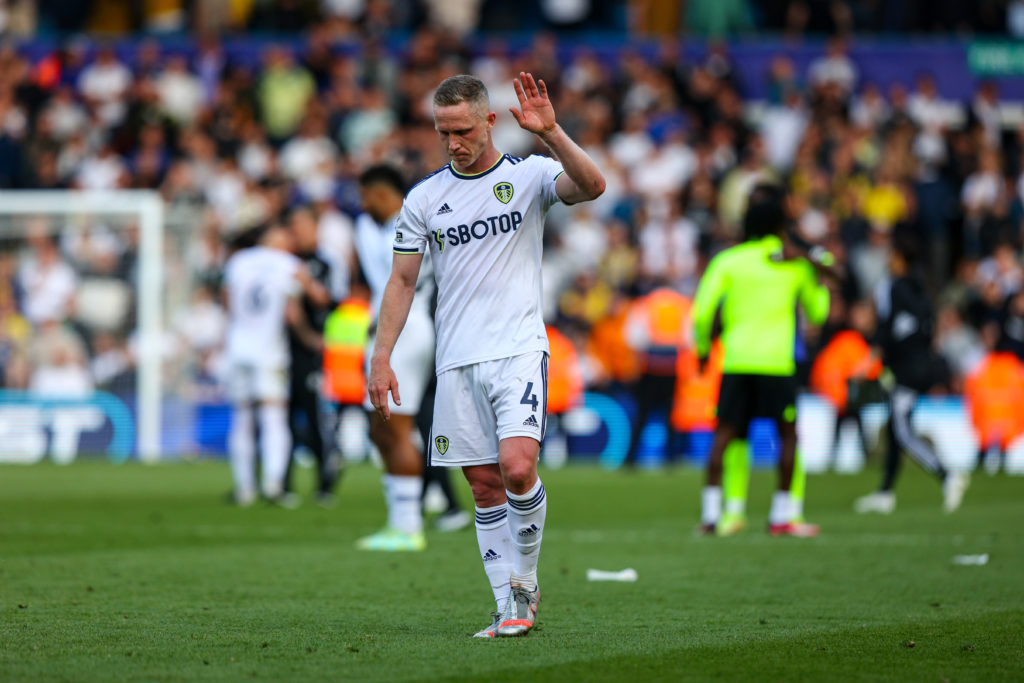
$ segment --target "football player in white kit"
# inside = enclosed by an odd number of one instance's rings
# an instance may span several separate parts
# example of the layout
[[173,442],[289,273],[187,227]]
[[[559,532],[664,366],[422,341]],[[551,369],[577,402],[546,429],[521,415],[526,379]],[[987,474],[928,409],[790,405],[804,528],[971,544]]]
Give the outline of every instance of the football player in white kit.
[[229,455],[234,481],[235,502],[244,506],[253,503],[257,496],[255,473],[255,421],[258,417],[260,438],[261,492],[270,501],[281,499],[292,444],[287,422],[289,348],[285,325],[290,326],[304,343],[315,349],[322,346],[322,339],[306,322],[299,300],[303,292],[316,301],[329,302],[328,292],[312,278],[297,257],[290,253],[291,236],[282,226],[272,225],[265,230],[258,245],[237,251],[227,260],[224,270],[224,290],[229,319],[225,351],[229,366],[229,390],[234,406],[229,438]]
[[[391,417],[387,422],[375,411],[370,416],[370,436],[381,453],[385,471],[383,481],[388,517],[386,529],[358,540],[357,547],[366,550],[399,551],[417,551],[425,548],[421,502],[423,482],[423,459],[413,439],[416,434],[416,418],[433,372],[435,331],[430,308],[435,287],[428,259],[420,271],[405,327],[405,333],[394,347],[391,357],[392,365],[402,384],[405,399],[401,405],[392,402],[389,406]],[[405,193],[405,185],[400,173],[391,166],[379,165],[368,168],[360,175],[359,184],[364,213],[357,218],[355,241],[360,270],[371,291],[371,310],[376,318],[392,266],[395,226]],[[367,398],[365,407],[372,411],[373,407]],[[367,348],[372,349],[375,341],[371,338]]]
[[383,298],[367,389],[372,403],[386,420],[390,415],[388,394],[401,406],[400,388],[389,361],[412,302],[422,255],[429,250],[438,287],[436,372],[438,381],[430,451],[432,464],[461,467],[471,487],[476,506],[476,528],[481,557],[498,605],[491,624],[474,635],[481,637],[525,635],[534,626],[539,600],[537,565],[546,512],[546,494],[536,470],[546,419],[547,339],[542,316],[541,258],[543,221],[546,212],[557,200],[569,204],[595,199],[604,191],[605,181],[597,165],[559,126],[544,83],[522,72],[514,84],[520,107],[509,108],[519,126],[542,139],[555,159],[535,155],[522,159],[498,152],[491,135],[496,119],[482,81],[469,75],[454,76],[443,81],[433,95],[433,122],[452,162],[424,179],[407,194],[396,228],[393,269]]

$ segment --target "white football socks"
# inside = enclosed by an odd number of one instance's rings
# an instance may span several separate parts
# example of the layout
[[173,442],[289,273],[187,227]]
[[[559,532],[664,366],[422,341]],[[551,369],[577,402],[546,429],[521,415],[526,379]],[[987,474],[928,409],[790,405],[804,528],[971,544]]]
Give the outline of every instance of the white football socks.
[[786,524],[793,520],[793,514],[791,496],[790,491],[775,491],[773,496],[770,510],[769,523],[773,525],[779,525]]
[[718,523],[721,514],[722,500],[722,490],[720,486],[705,486],[702,491],[702,507],[701,520],[703,525],[714,525]]
[[511,578],[512,582],[523,586],[530,590],[537,590],[537,568],[546,514],[546,493],[543,485],[539,479],[528,492],[520,495],[507,491],[508,524],[512,541],[516,551],[514,555]]
[[478,543],[485,572],[491,585],[499,614],[503,612],[509,592],[510,579],[515,551],[510,534],[507,515],[507,505],[502,505],[486,508],[476,507],[476,528]]
[[229,457],[234,481],[235,499],[239,504],[249,504],[256,498],[255,460],[254,417],[252,407],[248,405],[238,405],[234,408],[229,435]]
[[423,526],[421,504],[421,497],[423,485],[422,477],[413,475],[400,475],[384,474],[383,483],[388,513],[388,526],[404,533],[415,534],[422,532]]
[[724,503],[725,514],[740,517],[746,516],[746,499],[727,499]]
[[291,435],[288,427],[286,406],[282,404],[264,404],[259,407],[260,445],[262,472],[262,491],[267,497],[274,498],[282,494],[291,453]]

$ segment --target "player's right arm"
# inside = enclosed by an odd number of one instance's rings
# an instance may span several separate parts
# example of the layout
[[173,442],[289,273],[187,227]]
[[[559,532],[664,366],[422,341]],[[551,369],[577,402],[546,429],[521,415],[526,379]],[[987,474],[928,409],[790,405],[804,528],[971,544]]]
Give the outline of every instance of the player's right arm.
[[725,291],[726,279],[721,256],[712,259],[699,283],[692,308],[693,314],[694,336],[697,355],[699,359],[707,358],[711,351],[712,339],[712,332],[716,313]]
[[390,365],[391,353],[404,326],[413,300],[420,267],[423,257],[422,253],[396,253],[393,257],[392,271],[384,292],[379,313],[375,344],[371,358],[368,391],[372,405],[386,421],[390,418],[388,395],[390,391],[396,404],[401,405],[397,379]]

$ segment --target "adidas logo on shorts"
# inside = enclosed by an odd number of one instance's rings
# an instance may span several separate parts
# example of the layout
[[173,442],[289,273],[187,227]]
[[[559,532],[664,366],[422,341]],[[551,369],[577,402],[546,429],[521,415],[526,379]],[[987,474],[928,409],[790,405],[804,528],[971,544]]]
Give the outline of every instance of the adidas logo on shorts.
[[452,210],[446,202],[438,210],[436,215],[440,215],[452,213]]
[[496,560],[501,558],[501,555],[497,554],[493,549],[488,549],[486,553],[482,557],[483,561],[486,562]]
[[523,426],[527,426],[532,427],[539,428],[539,424],[534,416],[531,415],[523,422]]

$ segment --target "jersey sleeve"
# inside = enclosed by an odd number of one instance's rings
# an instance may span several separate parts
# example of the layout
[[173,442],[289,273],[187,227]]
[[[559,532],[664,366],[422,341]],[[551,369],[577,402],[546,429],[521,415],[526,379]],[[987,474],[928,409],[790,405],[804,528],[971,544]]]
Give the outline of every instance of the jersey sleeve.
[[558,178],[564,171],[562,165],[552,158],[539,155],[534,156],[539,162],[541,179],[540,184],[540,191],[543,208],[546,212],[553,205],[561,200],[556,191],[556,182]]
[[400,254],[422,254],[427,248],[427,226],[422,213],[418,208],[418,203],[415,195],[409,194],[404,202],[398,218],[395,224],[395,237],[393,245],[393,252]]
[[698,357],[704,358],[710,353],[712,340],[712,332],[715,316],[726,287],[726,275],[721,254],[711,261],[699,283],[692,307],[694,340]]
[[805,263],[804,274],[799,296],[801,306],[809,322],[813,325],[821,325],[827,320],[830,304],[830,297],[828,289],[818,281],[814,268],[809,263]]

